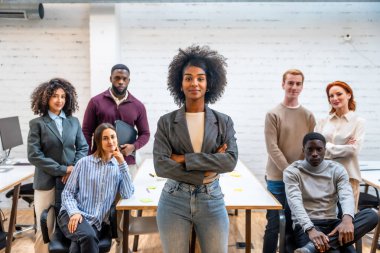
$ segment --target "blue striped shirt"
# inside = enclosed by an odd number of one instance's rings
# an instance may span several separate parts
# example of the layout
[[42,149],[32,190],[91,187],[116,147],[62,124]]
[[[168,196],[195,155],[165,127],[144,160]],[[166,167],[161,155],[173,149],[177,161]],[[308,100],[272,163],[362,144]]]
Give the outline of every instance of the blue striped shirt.
[[125,162],[119,165],[114,157],[108,162],[104,162],[99,158],[90,155],[82,158],[76,164],[68,180],[62,193],[62,206],[61,211],[66,210],[69,216],[79,213],[83,216],[90,225],[95,225],[100,232],[102,222],[107,221],[110,208],[115,198],[118,190],[123,198],[130,198],[134,192],[134,187],[129,172],[127,163]]

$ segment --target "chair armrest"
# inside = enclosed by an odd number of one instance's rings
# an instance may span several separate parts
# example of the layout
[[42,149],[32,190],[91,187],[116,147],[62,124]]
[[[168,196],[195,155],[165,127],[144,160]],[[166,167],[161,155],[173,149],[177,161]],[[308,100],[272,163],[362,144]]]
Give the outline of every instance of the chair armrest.
[[48,214],[51,208],[55,208],[54,207],[52,204],[48,209],[44,209],[42,213],[41,214],[40,220],[41,230],[43,238],[43,240],[45,244],[50,242],[49,235],[49,233],[47,223]]
[[117,232],[117,228],[119,224],[117,224],[117,213],[115,204],[112,204],[110,211],[109,219],[110,223],[112,238],[116,238],[118,237]]

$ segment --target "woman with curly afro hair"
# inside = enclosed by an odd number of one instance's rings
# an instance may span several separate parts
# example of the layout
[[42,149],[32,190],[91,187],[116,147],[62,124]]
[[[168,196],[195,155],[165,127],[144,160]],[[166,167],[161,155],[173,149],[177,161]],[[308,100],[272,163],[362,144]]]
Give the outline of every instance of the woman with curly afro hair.
[[238,153],[233,123],[230,117],[209,108],[208,104],[215,103],[223,94],[226,84],[226,62],[223,56],[206,46],[191,46],[183,50],[181,48],[169,66],[168,88],[176,104],[181,108],[165,115],[159,119],[153,148],[154,166],[158,176],[168,178],[160,197],[157,213],[157,221],[164,253],[185,252],[189,250],[189,239],[192,226],[194,226],[203,253],[227,253],[229,222],[221,189],[219,185],[220,174],[232,171],[236,165],[238,157]]
[[[29,122],[30,130],[29,130],[27,147],[28,159],[31,164],[35,166],[35,172],[33,186],[34,190],[34,200],[37,224],[37,231],[35,243],[35,252],[43,253],[48,252],[48,247],[43,242],[40,225],[40,217],[43,210],[54,204],[55,200],[55,186],[57,177],[62,177],[61,181],[65,184],[75,164],[79,159],[87,155],[88,151],[88,146],[84,137],[78,118],[71,116],[78,108],[76,91],[72,84],[61,78],[55,78],[41,84],[33,91],[31,98],[31,106],[33,113],[41,116],[34,119]],[[47,221],[48,225],[48,230],[50,234],[53,230],[54,219],[51,211]]]

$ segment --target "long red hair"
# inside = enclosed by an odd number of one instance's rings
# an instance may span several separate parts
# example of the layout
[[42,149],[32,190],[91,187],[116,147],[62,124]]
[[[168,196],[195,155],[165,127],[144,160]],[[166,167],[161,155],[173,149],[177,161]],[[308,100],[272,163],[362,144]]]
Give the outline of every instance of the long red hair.
[[[334,86],[338,86],[342,88],[348,93],[352,96],[351,97],[348,102],[348,107],[350,111],[355,111],[356,107],[356,103],[354,99],[354,96],[352,88],[346,83],[342,81],[336,81],[327,85],[326,90],[327,98],[330,105],[329,94],[329,90]],[[335,109],[332,107],[329,113],[331,114],[335,112]]]

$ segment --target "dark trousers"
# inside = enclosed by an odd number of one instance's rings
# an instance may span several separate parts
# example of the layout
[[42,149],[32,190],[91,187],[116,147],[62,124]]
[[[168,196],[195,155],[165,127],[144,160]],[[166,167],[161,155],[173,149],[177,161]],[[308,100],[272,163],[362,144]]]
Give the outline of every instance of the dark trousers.
[[70,253],[95,253],[99,252],[99,245],[98,247],[100,232],[93,226],[91,226],[83,217],[82,223],[78,223],[77,229],[71,234],[68,229],[68,225],[70,218],[66,211],[61,211],[58,216],[57,222],[62,232],[66,237],[72,241],[70,248]]
[[[266,219],[267,219],[267,223],[264,235],[263,248],[263,253],[275,253],[277,248],[278,237],[279,231],[279,214],[278,210],[267,210]],[[271,194],[280,202],[282,206],[285,206],[286,198],[285,194]]]
[[[371,209],[364,209],[356,214],[353,224],[354,224],[354,240],[341,246],[340,246],[338,238],[339,237],[338,233],[330,237],[329,238],[329,244],[331,248],[330,250],[344,250],[354,243],[370,231],[375,228],[378,223],[379,219],[377,213]],[[335,219],[331,220],[326,219],[322,220],[312,220],[313,223],[316,229],[322,232],[327,235],[329,233],[337,226],[341,223],[341,219]],[[296,225],[294,229],[295,236],[296,240],[296,244],[298,248],[305,246],[310,240],[308,234],[304,232],[301,226]]]
[[[266,218],[267,220],[267,224],[265,230],[263,244],[263,253],[276,253],[279,231],[280,227],[279,214],[279,210],[267,210]],[[291,229],[291,221],[291,216],[289,207],[286,199],[285,188],[279,190],[279,188],[273,190],[268,184],[267,188],[271,193],[280,203],[284,207],[285,211],[284,211],[286,219],[286,230]]]

